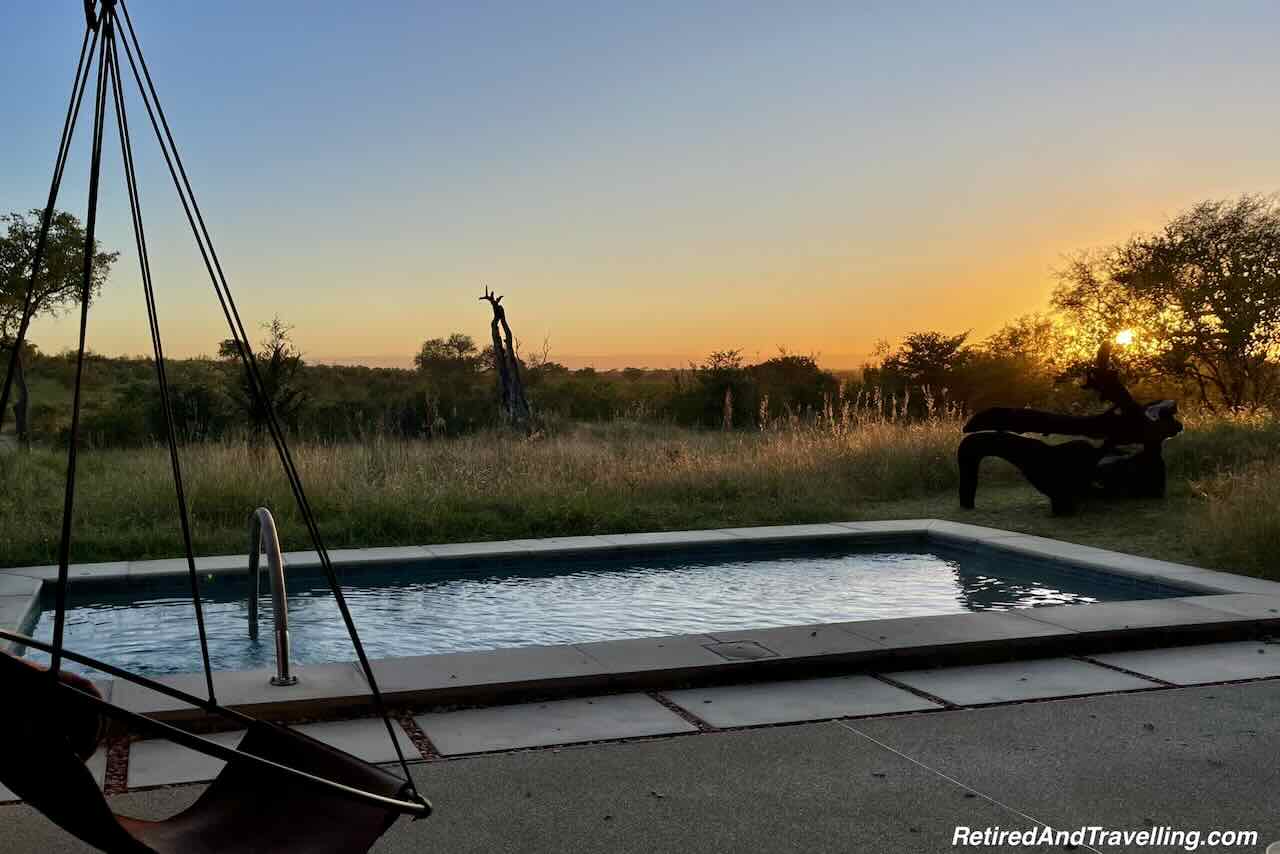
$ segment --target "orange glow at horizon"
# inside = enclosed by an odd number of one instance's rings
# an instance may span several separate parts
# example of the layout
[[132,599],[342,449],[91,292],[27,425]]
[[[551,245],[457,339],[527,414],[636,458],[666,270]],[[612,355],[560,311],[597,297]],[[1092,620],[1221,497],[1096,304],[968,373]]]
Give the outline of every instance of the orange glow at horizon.
[[[1156,16],[1122,5],[1101,18],[1062,4],[1013,4],[996,12],[937,2],[929,13],[901,4],[619,4],[606,14],[582,4],[429,4],[374,0],[339,31],[319,26],[300,39],[290,4],[151,4],[155,67],[203,210],[249,332],[278,314],[308,360],[407,365],[424,340],[463,331],[482,345],[490,336],[481,283],[500,292],[522,349],[574,365],[672,367],[730,348],[751,360],[787,351],[815,355],[828,368],[857,368],[884,341],[921,331],[967,332],[976,344],[1018,316],[1045,311],[1064,258],[1154,229],[1200,200],[1278,190],[1280,121],[1269,94],[1280,89],[1272,35],[1280,24],[1280,6],[1164,9]],[[43,32],[42,38],[10,38],[0,62],[14,81],[7,120],[18,132],[0,164],[0,214],[43,202],[74,44],[54,50],[53,34],[83,29],[72,4],[15,4],[13,32]],[[141,149],[139,181],[166,353],[178,358],[213,353],[227,332],[161,160]],[[121,256],[89,317],[89,347],[102,354],[141,354],[151,350],[117,151],[104,168],[97,238]],[[82,134],[74,148],[58,205],[84,219],[88,157]],[[78,318],[71,312],[33,324],[31,341],[50,354],[76,344]],[[236,35],[240,61],[228,66],[212,33],[243,19],[255,24]],[[335,47],[353,51],[351,63],[332,63]]]

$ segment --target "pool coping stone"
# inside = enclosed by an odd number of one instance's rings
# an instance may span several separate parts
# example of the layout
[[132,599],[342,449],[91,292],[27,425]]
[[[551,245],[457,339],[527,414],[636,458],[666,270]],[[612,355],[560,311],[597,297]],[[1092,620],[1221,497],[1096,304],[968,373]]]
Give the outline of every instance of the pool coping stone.
[[[723,683],[950,664],[976,664],[1019,658],[1085,654],[1180,643],[1250,639],[1280,625],[1280,583],[1162,561],[1020,533],[943,520],[917,519],[590,536],[331,551],[346,571],[406,562],[489,560],[515,557],[631,552],[750,542],[784,542],[807,538],[857,542],[906,540],[985,548],[1174,586],[1189,591],[1185,597],[798,626],[382,659],[372,662],[379,686],[389,701],[424,706],[479,704],[575,695],[602,690],[670,690]],[[220,703],[285,719],[369,705],[368,687],[357,665],[346,663],[296,666],[305,683],[294,689],[268,686],[269,671],[217,672]],[[57,580],[57,566],[0,568],[0,614],[4,628],[29,629],[40,610],[40,585]],[[73,584],[143,581],[187,574],[186,558],[73,565],[68,576]],[[122,682],[115,690],[115,702],[129,709],[161,719],[202,717],[200,710]],[[197,571],[209,575],[245,573],[248,565],[244,556],[197,557]],[[202,695],[203,677],[184,674],[160,680]],[[318,565],[315,552],[289,552],[285,562],[295,569]],[[8,589],[31,591],[10,598]]]

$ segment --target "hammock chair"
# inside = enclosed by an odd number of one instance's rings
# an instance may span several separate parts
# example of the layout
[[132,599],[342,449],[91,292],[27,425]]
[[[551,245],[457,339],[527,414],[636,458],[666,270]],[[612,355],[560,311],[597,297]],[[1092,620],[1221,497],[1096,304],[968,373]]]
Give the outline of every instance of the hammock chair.
[[[0,640],[49,653],[48,669],[0,651],[0,782],[63,829],[109,854],[203,854],[207,852],[300,852],[304,854],[346,854],[367,851],[400,815],[424,818],[432,807],[417,791],[279,423],[268,399],[247,335],[173,137],[124,0],[84,0],[86,28],[19,325],[0,396],[0,423],[2,427],[16,366],[33,311],[33,298],[77,119],[91,74],[95,76],[93,135],[80,302],[80,321],[60,544],[52,642],[48,643],[0,629]],[[142,215],[125,101],[122,49],[245,370],[249,388],[259,408],[370,688],[371,699],[394,745],[402,777],[384,770],[296,731],[253,718],[218,704],[215,692]],[[114,113],[140,266],[170,460],[208,697],[196,696],[63,648],[87,321],[93,277],[96,217],[104,133],[109,105]],[[97,747],[108,720],[121,721],[137,732],[165,739],[226,762],[223,770],[191,806],[165,821],[143,821],[115,815],[84,762]],[[236,749],[105,702],[89,680],[61,670],[63,658],[172,697],[247,730]]]

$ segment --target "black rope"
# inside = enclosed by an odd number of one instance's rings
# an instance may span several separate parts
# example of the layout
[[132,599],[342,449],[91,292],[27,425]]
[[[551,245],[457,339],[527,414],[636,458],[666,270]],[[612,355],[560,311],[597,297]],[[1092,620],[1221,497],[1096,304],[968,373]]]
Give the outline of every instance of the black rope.
[[108,18],[106,36],[100,40],[94,120],[93,140],[80,302],[80,320],[76,370],[74,384],[72,418],[70,430],[62,526],[59,550],[57,601],[53,638],[53,651],[50,672],[52,678],[57,680],[61,664],[70,556],[70,548],[75,488],[83,370],[89,305],[91,297],[97,211],[105,118],[107,66],[110,60],[106,47],[112,33],[112,22]]
[[46,249],[57,199],[69,152],[70,146],[98,39],[98,30],[87,28],[83,37],[69,104],[63,127],[49,194],[32,260],[31,274],[24,296],[22,315],[10,355],[3,387],[0,391],[0,430],[3,426],[20,352],[32,317],[32,303],[40,268]]
[[[119,0],[129,38],[123,41],[125,52],[184,209],[245,368],[252,394],[265,413],[268,429],[290,485],[294,498],[312,541],[370,688],[375,707],[383,721],[408,784],[415,798],[421,799],[413,783],[404,754],[394,730],[369,660],[359,636],[314,516],[273,406],[268,398],[242,321],[171,131],[124,0]],[[117,21],[118,15],[112,10],[111,19]]]
[[188,510],[177,444],[177,433],[174,421],[146,238],[143,222],[130,134],[119,68],[118,52],[113,31],[107,43],[111,58],[110,75],[119,138],[141,274],[162,406],[165,418],[166,436],[178,508],[206,683],[210,702],[216,703],[216,699],[199,585],[195,564]]

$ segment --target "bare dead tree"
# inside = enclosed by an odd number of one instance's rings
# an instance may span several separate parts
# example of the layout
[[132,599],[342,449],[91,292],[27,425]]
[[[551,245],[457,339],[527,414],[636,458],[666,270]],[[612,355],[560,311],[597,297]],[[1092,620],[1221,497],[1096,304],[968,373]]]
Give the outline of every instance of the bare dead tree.
[[526,397],[513,335],[506,318],[505,308],[500,304],[503,298],[485,287],[485,292],[480,300],[489,302],[492,308],[491,333],[495,367],[498,372],[500,412],[504,420],[514,428],[528,434],[532,432],[532,413]]

